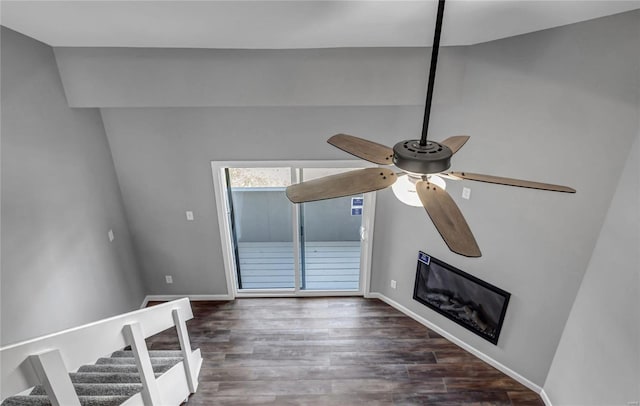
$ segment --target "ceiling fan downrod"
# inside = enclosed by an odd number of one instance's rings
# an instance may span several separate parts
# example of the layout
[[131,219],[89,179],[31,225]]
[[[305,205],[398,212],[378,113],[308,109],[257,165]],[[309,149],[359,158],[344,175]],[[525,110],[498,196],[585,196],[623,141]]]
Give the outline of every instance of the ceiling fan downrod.
[[445,0],[439,0],[437,14],[432,51],[430,66],[426,99],[423,123],[422,136],[420,140],[420,145],[425,146],[427,142],[427,135],[433,94],[436,70],[439,48],[442,25],[445,4]]
[[442,27],[444,10],[445,0],[439,0],[432,51],[425,107],[422,135],[420,140],[415,139],[401,141],[395,144],[393,148],[393,164],[404,171],[417,174],[434,174],[443,172],[450,168],[451,164],[450,162],[453,152],[448,146],[434,141],[427,141],[428,126],[433,94],[441,31]]

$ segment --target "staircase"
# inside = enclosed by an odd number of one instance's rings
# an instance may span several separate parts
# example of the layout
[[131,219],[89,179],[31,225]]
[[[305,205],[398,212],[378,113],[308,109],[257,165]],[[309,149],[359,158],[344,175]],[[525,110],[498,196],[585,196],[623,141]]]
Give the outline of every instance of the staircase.
[[[202,361],[199,349],[191,352],[185,321],[193,317],[188,299],[180,300],[163,304],[23,343],[0,349],[0,361],[2,365],[2,398],[10,389],[15,394],[5,398],[0,406],[130,406],[134,405],[155,406],[178,405],[197,389],[197,378]],[[182,349],[175,351],[148,351],[143,339],[172,326],[176,328]],[[82,364],[69,373],[67,366],[83,360],[109,346],[131,349],[117,350],[106,357],[94,357],[91,363]],[[98,339],[94,342],[76,342],[81,335],[86,341],[93,337]],[[114,326],[120,326],[115,335],[112,330]],[[51,351],[54,343],[59,347]]]

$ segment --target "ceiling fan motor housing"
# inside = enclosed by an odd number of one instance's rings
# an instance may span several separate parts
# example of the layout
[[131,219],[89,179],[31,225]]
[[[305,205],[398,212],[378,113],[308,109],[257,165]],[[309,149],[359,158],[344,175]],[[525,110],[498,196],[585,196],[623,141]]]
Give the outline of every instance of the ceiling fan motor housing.
[[393,163],[399,168],[408,172],[423,174],[431,174],[443,172],[451,167],[450,159],[453,154],[450,148],[435,141],[427,141],[425,146],[420,145],[420,140],[407,140],[397,143],[393,148]]

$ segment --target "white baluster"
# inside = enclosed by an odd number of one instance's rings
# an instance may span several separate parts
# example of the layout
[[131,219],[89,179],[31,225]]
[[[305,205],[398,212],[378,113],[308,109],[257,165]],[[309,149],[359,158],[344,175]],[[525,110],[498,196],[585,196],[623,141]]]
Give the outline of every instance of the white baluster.
[[145,406],[158,406],[162,405],[160,391],[154,373],[150,358],[140,323],[136,323],[127,324],[123,328],[123,333],[127,342],[131,347],[140,376],[143,387],[141,393],[143,400]]
[[195,393],[197,389],[198,383],[195,367],[193,363],[191,347],[185,320],[178,309],[174,309],[172,312],[172,316],[175,324],[182,352],[185,372],[190,392]]
[[80,402],[60,353],[58,350],[51,350],[39,354],[31,355],[29,360],[40,382],[44,388],[48,396],[52,406],[80,406]]

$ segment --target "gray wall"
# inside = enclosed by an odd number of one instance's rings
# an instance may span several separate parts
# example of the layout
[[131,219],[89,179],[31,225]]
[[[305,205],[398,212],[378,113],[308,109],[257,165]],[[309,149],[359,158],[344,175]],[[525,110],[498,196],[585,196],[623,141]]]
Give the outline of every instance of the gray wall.
[[621,177],[597,243],[562,336],[544,387],[554,406],[571,405],[625,405],[629,402],[640,400],[640,255],[640,183],[638,175],[640,171],[640,130]]
[[[210,161],[265,160],[345,159],[348,155],[325,143],[328,134],[344,131],[366,135],[380,142],[391,142],[390,134],[415,134],[419,131],[421,107],[247,107],[243,108],[186,108],[102,109],[102,116],[112,149],[126,208],[149,294],[227,294]],[[186,221],[185,210],[194,210],[194,221]],[[165,284],[163,275],[174,275],[174,284]]]
[[[422,209],[409,207],[398,202],[389,190],[378,193],[373,255],[373,288],[428,319],[542,387],[609,206],[619,176],[637,130],[640,12],[633,12],[569,26],[447,52],[457,55],[455,69],[442,63],[439,72],[455,72],[456,86],[435,91],[437,103],[432,114],[431,133],[434,140],[465,133],[473,137],[454,159],[454,169],[566,184],[575,187],[579,193],[571,195],[466,182],[449,183],[449,189],[464,213],[484,253],[481,259],[468,259],[450,253]],[[403,84],[410,79],[391,73],[364,77],[358,85],[383,90],[396,81],[405,92],[388,98],[371,91],[350,97],[351,87],[330,86],[335,98],[322,91],[311,92],[308,86],[323,86],[322,79],[292,88],[285,72],[296,51],[284,58],[259,59],[261,86],[237,87],[244,97],[233,100],[237,107],[109,108],[101,109],[149,293],[224,294],[226,290],[210,168],[210,160],[344,159],[349,156],[323,142],[331,133],[347,132],[390,145],[400,139],[418,137],[423,111]],[[105,55],[119,55],[113,67],[125,77],[137,77],[140,84],[108,75],[110,58],[99,57],[100,51],[66,49],[57,53],[65,82],[72,86],[75,100],[88,105],[155,106],[175,103],[175,95],[152,93],[155,72],[161,80],[157,89],[163,89],[165,73],[155,62],[174,58],[190,68],[183,90],[192,89],[189,101],[217,106],[217,97],[198,95],[203,78],[220,85],[230,77],[227,70],[193,71],[202,54],[158,50],[137,60],[111,49]],[[420,249],[513,293],[498,347],[488,343],[411,299],[417,253]],[[412,62],[413,56],[383,49],[366,49],[354,54],[352,63],[391,60]],[[341,73],[322,65],[305,64],[303,78]],[[145,100],[128,95],[126,86],[140,86]],[[471,201],[459,199],[462,185],[472,187]],[[264,93],[281,90],[273,108]],[[194,210],[197,221],[186,222],[183,211]],[[417,83],[424,83],[424,74],[406,72]],[[174,285],[164,285],[165,274],[174,274]],[[397,289],[389,289],[390,278],[398,281]],[[342,101],[349,106],[325,107]],[[248,62],[256,55],[245,51]]]
[[[476,237],[483,254],[480,259],[469,259],[450,253],[421,210],[405,207],[388,194],[378,194],[373,255],[373,289],[388,296],[541,386],[544,382],[563,329],[589,260],[633,139],[636,135],[640,72],[639,47],[640,12],[633,12],[468,48],[461,107],[444,116],[437,112],[434,116],[434,134],[468,133],[473,137],[453,159],[455,169],[564,184],[577,188],[577,194],[571,195],[469,182],[448,182],[450,192],[459,205]],[[417,252],[420,248],[438,258],[512,293],[499,343],[494,346],[411,299]],[[471,200],[460,199],[462,185],[472,188]],[[390,288],[389,279],[397,279],[397,290]]]
[[[283,242],[292,241],[292,204],[286,197],[283,190],[255,190],[238,188],[233,190],[234,213],[236,225],[236,235],[239,242]],[[351,216],[351,197],[340,198],[309,203],[303,206],[305,235],[306,241],[360,241],[359,229],[361,225],[361,216]]]
[[[1,215],[1,295],[2,345],[8,344],[138,308],[144,296],[123,207],[110,150],[99,112],[94,109],[71,110],[67,105],[58,73],[53,52],[50,47],[3,27],[1,39],[2,186]],[[113,229],[116,239],[111,244],[106,236],[109,229]]]
[[[90,48],[60,48],[54,49],[70,107],[124,107],[259,106],[296,106],[319,105],[349,106],[374,105],[413,105],[423,103],[427,77],[428,53],[424,48],[367,48],[295,50],[223,50],[189,49]],[[464,47],[442,49],[441,62],[450,66],[439,73],[437,87],[439,92],[438,103],[457,97],[461,83],[459,79],[464,69]]]

